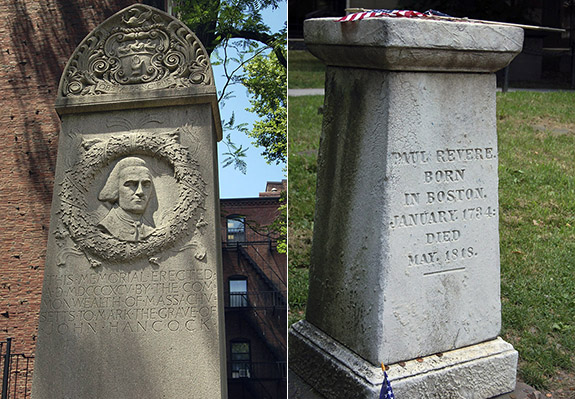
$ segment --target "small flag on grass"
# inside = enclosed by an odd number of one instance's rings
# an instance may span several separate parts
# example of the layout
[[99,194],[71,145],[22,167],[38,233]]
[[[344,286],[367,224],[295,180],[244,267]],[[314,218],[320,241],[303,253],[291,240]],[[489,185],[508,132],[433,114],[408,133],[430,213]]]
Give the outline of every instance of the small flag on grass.
[[392,388],[385,370],[385,367],[383,363],[381,363],[381,366],[384,374],[384,378],[381,389],[379,399],[395,399],[395,397]]

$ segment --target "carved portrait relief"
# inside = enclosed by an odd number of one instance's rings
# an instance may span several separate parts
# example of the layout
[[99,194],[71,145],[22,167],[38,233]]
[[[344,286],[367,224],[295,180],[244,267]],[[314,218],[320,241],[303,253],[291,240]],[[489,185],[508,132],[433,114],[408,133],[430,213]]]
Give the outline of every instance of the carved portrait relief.
[[101,261],[116,262],[128,262],[146,257],[152,262],[157,254],[173,246],[178,240],[185,241],[200,233],[204,224],[205,188],[206,184],[201,175],[198,163],[187,148],[179,144],[179,134],[185,126],[171,132],[150,134],[129,132],[104,139],[80,139],[78,160],[65,174],[59,193],[61,208],[59,214],[65,230],[58,235],[69,237],[79,251],[85,254],[92,265],[97,266]]
[[146,213],[150,200],[155,194],[151,173],[144,160],[137,157],[127,157],[120,160],[112,170],[107,179],[104,187],[97,198],[101,201],[107,202],[113,206],[106,216],[97,225],[104,231],[120,240],[136,242],[144,240],[152,234],[155,229],[154,222],[150,217],[146,217]]

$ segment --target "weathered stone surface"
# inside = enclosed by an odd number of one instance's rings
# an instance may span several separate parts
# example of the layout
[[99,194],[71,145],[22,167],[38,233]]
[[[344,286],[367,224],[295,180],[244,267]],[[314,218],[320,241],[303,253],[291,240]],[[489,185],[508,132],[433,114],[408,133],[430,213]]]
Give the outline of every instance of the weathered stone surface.
[[[380,363],[395,364],[467,348],[462,356],[452,355],[453,365],[425,362],[432,367],[421,373],[414,368],[402,376],[391,377],[403,397],[485,398],[513,390],[517,355],[511,346],[496,339],[501,327],[499,271],[498,196],[495,75],[486,73],[503,67],[521,50],[522,30],[508,27],[420,20],[383,18],[344,24],[329,20],[307,20],[305,37],[311,51],[328,65],[322,134],[318,160],[318,181],[306,322],[291,329],[290,366],[317,390],[327,389],[330,397],[371,397],[377,394],[376,382],[381,384],[381,375],[372,372]],[[348,384],[363,393],[346,395],[339,380]],[[346,348],[347,354],[337,359],[338,345]]]
[[[515,372],[518,356],[512,346],[501,339],[501,338],[450,351],[419,358],[402,363],[388,364],[387,374],[396,397],[401,398],[484,399],[494,397],[500,393],[513,391],[515,384]],[[290,333],[290,368],[327,398],[379,398],[383,376],[381,366],[376,366],[366,361],[306,321],[302,321],[292,326]]]
[[362,69],[328,68],[323,130],[319,156],[317,202],[307,318],[312,323],[374,364],[380,361],[390,363],[452,349],[495,338],[500,328],[497,176],[497,146],[495,120],[495,76],[483,74],[452,74],[384,72]]
[[[113,16],[88,36],[73,55],[63,75],[57,104],[62,120],[42,301],[32,396],[36,399],[69,398],[166,398],[187,397],[226,398],[225,345],[223,339],[222,284],[216,149],[220,125],[211,69],[205,50],[190,31],[171,17],[147,6],[134,5]],[[201,67],[201,79],[189,73],[198,62]],[[114,60],[114,51],[123,55]]]
[[504,67],[521,51],[523,42],[523,32],[521,28],[476,23],[444,21],[427,19],[385,18],[366,19],[360,22],[338,23],[336,18],[323,18],[319,19],[308,19],[304,23],[306,47],[316,56],[329,65],[408,71],[443,71],[494,72]]

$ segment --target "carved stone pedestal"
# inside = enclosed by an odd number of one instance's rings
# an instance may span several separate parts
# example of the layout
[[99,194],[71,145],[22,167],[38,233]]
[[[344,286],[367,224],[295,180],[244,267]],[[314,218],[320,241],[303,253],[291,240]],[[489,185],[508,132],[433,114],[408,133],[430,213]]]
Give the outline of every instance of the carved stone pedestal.
[[[501,327],[499,264],[497,148],[494,72],[508,64],[521,49],[522,29],[473,23],[401,18],[381,18],[342,23],[332,19],[313,19],[305,21],[305,41],[310,51],[327,64],[323,128],[318,160],[318,185],[306,320],[292,329],[290,337],[290,366],[308,383],[330,398],[375,397],[383,375],[375,373],[381,362],[392,366],[389,376],[406,398],[479,398],[514,390],[516,354],[511,346],[496,339]],[[422,373],[394,366],[420,358],[431,368]],[[439,352],[459,360],[450,364],[430,361]],[[483,369],[494,368],[503,380],[484,379]],[[468,396],[468,388],[454,390],[442,381],[473,387],[477,393]],[[483,357],[493,360],[484,364]]]
[[[498,338],[489,341],[445,352],[387,365],[388,378],[396,398],[425,398],[482,399],[489,398],[514,390],[518,355],[513,346]],[[327,398],[379,398],[384,375],[380,365],[374,365],[368,362],[306,321],[302,321],[292,326],[290,337],[290,368]]]
[[222,304],[222,286],[216,141],[222,136],[212,71],[207,53],[192,31],[168,15],[144,5],[134,5],[111,17],[86,37],[71,57],[61,79],[56,106],[62,119],[41,310],[32,395],[33,399],[152,398],[226,398],[226,370]]

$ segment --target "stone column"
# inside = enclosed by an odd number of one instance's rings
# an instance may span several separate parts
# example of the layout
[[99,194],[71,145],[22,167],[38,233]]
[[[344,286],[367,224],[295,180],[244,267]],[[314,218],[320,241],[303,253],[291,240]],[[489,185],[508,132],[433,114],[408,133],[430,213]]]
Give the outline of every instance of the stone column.
[[514,390],[517,354],[511,345],[497,337],[501,328],[498,215],[498,196],[495,71],[507,65],[522,49],[523,33],[520,28],[474,23],[402,18],[379,18],[341,24],[334,19],[314,19],[305,21],[305,41],[310,51],[327,64],[324,118],[318,165],[317,199],[306,320],[293,326],[290,333],[290,367],[328,398],[378,397],[383,377],[380,362],[390,366],[388,374],[397,398],[486,398]]
[[69,60],[61,79],[56,106],[62,120],[57,163],[32,394],[33,399],[152,398],[227,398],[223,313],[218,184],[216,143],[221,137],[221,126],[212,71],[207,53],[196,37],[185,25],[164,13],[144,5],[133,5],[108,19],[85,38]]

